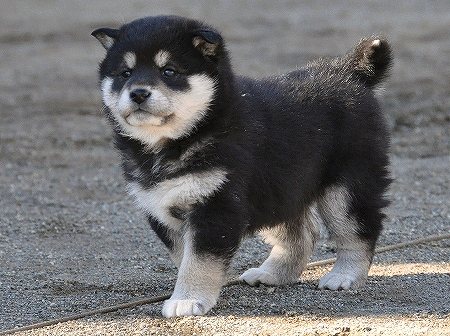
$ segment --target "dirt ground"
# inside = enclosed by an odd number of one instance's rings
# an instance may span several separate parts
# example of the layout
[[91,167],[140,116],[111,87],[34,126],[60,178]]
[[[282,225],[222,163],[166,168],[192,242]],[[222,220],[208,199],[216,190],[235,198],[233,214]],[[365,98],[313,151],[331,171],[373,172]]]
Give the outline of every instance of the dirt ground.
[[[140,16],[170,13],[203,19],[220,28],[228,42],[236,72],[257,76],[288,71],[316,57],[342,54],[363,36],[382,33],[391,40],[395,54],[395,65],[382,100],[393,132],[392,171],[395,181],[390,192],[392,201],[380,246],[450,231],[450,1],[440,1],[265,1],[130,1],[18,0],[0,2],[0,331],[146,296],[158,295],[172,290],[176,274],[167,254],[125,192],[117,155],[111,143],[111,133],[101,114],[96,69],[104,51],[89,34],[94,28],[119,25]],[[207,316],[171,319],[160,318],[160,303],[60,324],[19,335],[392,335],[450,335],[450,241],[446,240],[377,255],[366,286],[362,290],[333,292],[316,290],[317,279],[330,267],[322,267],[305,271],[302,283],[277,288],[236,286],[224,289],[218,304]],[[262,261],[268,250],[257,238],[245,243],[236,259],[232,276]],[[322,240],[314,256],[316,260],[332,256],[330,246]]]

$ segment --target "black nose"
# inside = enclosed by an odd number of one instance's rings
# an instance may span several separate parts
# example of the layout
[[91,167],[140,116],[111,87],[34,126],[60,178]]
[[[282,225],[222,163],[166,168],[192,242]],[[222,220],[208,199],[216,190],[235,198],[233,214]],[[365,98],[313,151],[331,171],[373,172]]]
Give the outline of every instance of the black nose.
[[146,101],[151,94],[150,92],[144,89],[136,89],[130,92],[130,96],[131,100],[132,100],[138,104],[141,104]]

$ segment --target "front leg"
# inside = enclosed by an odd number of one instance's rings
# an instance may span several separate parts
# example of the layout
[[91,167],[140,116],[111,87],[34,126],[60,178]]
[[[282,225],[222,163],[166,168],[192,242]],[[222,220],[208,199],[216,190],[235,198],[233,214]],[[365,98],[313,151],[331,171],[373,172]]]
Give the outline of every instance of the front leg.
[[222,287],[226,280],[226,274],[232,257],[240,242],[243,222],[239,220],[236,211],[232,210],[216,199],[209,204],[200,206],[192,214],[186,223],[183,238],[183,254],[174,291],[170,299],[164,303],[162,313],[164,317],[199,315],[206,314],[216,303]]
[[183,255],[183,239],[182,235],[180,231],[176,231],[161,223],[158,220],[151,216],[148,216],[148,220],[153,230],[164,244],[169,250],[170,256],[176,267],[178,268],[180,267]]
[[225,277],[225,266],[223,261],[213,255],[199,254],[194,250],[194,236],[192,228],[185,226],[176,231],[170,228],[150,216],[147,218],[153,230],[169,250],[171,258],[179,270],[177,282],[171,299],[166,301],[162,312],[164,317],[169,317],[191,315],[201,315],[206,313],[215,304]]
[[200,253],[194,249],[195,241],[191,229],[184,234],[184,247],[182,260],[179,269],[178,276],[174,291],[170,299],[165,302],[162,312],[164,317],[168,317],[198,315],[202,315],[208,312],[216,303],[225,280],[227,262],[211,254]]

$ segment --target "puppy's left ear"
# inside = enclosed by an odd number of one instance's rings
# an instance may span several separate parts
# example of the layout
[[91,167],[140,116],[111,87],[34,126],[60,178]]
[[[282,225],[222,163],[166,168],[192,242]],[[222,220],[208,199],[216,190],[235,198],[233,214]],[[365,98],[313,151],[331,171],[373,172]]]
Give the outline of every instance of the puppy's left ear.
[[223,44],[223,40],[221,35],[217,32],[213,30],[208,30],[199,30],[195,31],[192,40],[193,45],[197,49],[205,56],[216,56],[221,48]]
[[106,50],[110,49],[112,45],[116,42],[119,36],[119,31],[118,29],[106,28],[101,28],[96,30],[95,30],[90,34],[93,36],[101,43]]

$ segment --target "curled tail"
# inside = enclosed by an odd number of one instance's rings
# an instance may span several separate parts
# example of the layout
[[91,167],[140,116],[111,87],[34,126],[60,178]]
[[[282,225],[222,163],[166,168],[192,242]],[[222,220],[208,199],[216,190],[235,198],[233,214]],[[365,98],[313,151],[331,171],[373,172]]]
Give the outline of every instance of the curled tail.
[[356,77],[368,87],[374,87],[383,81],[389,74],[392,63],[392,55],[391,48],[387,40],[380,37],[363,38],[356,46],[352,52],[348,55],[346,60],[351,68],[351,70]]

